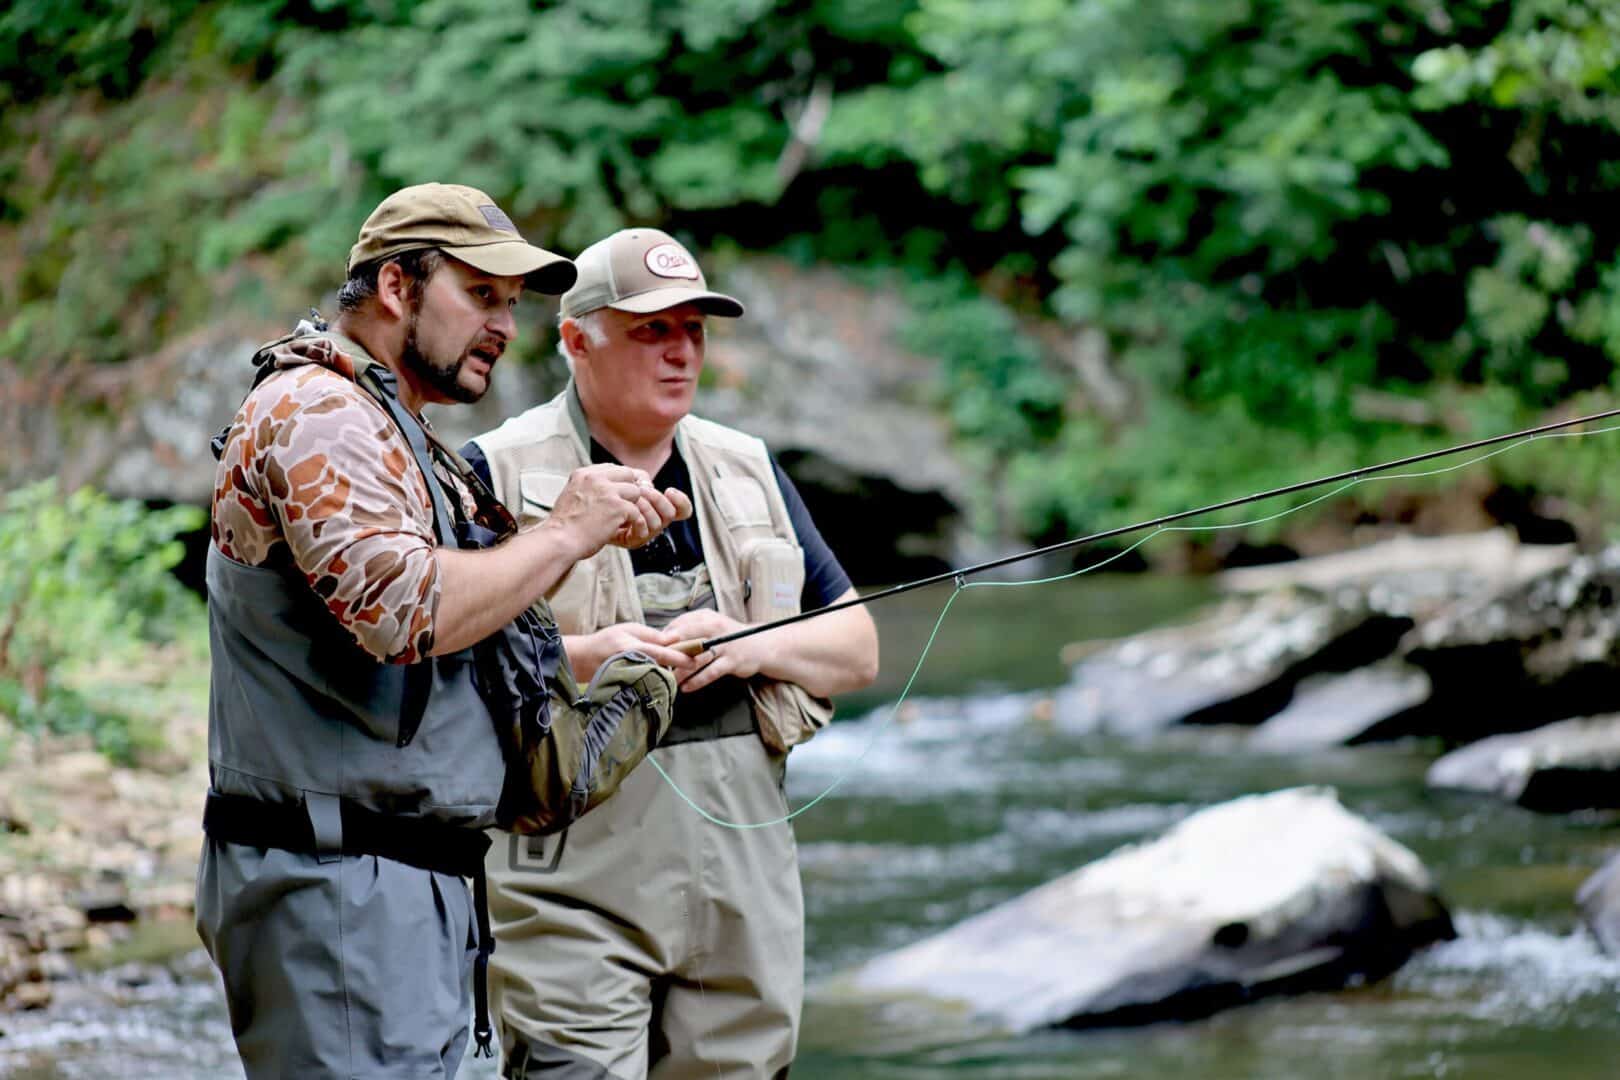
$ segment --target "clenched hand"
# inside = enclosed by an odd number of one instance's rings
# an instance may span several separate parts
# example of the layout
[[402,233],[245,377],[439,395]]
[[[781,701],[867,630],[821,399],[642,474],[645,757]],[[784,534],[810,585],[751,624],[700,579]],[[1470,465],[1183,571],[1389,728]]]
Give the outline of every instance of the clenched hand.
[[674,521],[686,519],[693,513],[689,498],[674,488],[658,491],[644,471],[620,465],[602,464],[583,467],[572,472],[554,505],[548,525],[570,537],[580,559],[590,556],[609,543],[629,548],[642,546]]

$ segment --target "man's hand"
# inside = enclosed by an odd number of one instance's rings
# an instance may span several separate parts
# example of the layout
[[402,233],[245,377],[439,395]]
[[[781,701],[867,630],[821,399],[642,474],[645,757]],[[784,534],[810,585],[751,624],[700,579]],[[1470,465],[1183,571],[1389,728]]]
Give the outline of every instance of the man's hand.
[[669,647],[678,639],[669,629],[657,630],[639,623],[618,623],[587,635],[565,635],[563,643],[576,678],[582,682],[588,681],[607,658],[617,653],[633,650],[642,652],[661,665],[676,671],[677,675],[694,670],[694,659]]
[[609,543],[630,547],[641,546],[674,521],[691,516],[691,502],[675,490],[660,494],[644,471],[618,465],[604,464],[583,467],[571,473],[543,527],[551,529],[563,536],[576,561],[591,556]]
[[659,492],[641,470],[631,470],[640,473],[637,506],[639,518],[633,519],[608,542],[619,546],[632,549],[642,547],[675,521],[689,519],[693,513],[693,506],[687,495],[672,487]]
[[[760,672],[762,663],[761,641],[773,635],[773,631],[726,644],[698,654],[689,660],[685,669],[676,669],[680,691],[689,693],[699,690],[724,676],[733,676],[746,679]],[[670,640],[671,644],[684,640],[715,638],[743,629],[748,625],[709,609],[688,611],[665,626],[665,633],[673,635]]]

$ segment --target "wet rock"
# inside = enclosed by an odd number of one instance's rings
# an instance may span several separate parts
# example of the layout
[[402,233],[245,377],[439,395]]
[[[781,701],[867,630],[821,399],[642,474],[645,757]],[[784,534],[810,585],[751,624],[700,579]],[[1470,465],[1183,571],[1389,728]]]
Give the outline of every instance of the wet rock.
[[42,873],[14,873],[0,877],[0,911],[16,914],[40,908],[48,904],[59,895],[58,886],[54,878]]
[[[1386,540],[1361,549],[1277,565],[1227,571],[1220,583],[1237,595],[1192,624],[1153,631],[1093,650],[1073,664],[1078,725],[1142,733],[1179,723],[1259,723],[1287,709],[1307,679],[1310,699],[1299,703],[1266,738],[1298,746],[1470,731],[1474,736],[1544,722],[1548,702],[1506,716],[1495,697],[1501,685],[1526,681],[1517,656],[1524,635],[1491,638],[1483,650],[1468,636],[1511,625],[1506,610],[1529,603],[1547,605],[1543,593],[1569,601],[1552,609],[1561,617],[1573,605],[1599,611],[1615,594],[1569,546],[1523,546],[1502,529],[1471,535]],[[1606,631],[1582,634],[1581,646],[1559,650],[1550,640],[1530,665],[1564,678],[1576,656],[1603,675],[1585,680],[1620,708],[1620,682],[1606,657],[1611,635]],[[1408,665],[1341,681],[1318,677],[1344,673],[1389,658]],[[1498,721],[1480,720],[1476,706],[1494,701]],[[1558,633],[1554,616],[1535,623],[1549,639]],[[1620,553],[1616,550],[1613,585],[1620,585]],[[1476,678],[1477,666],[1495,665],[1485,680]]]
[[1432,764],[1426,782],[1433,788],[1472,791],[1493,795],[1543,812],[1565,812],[1579,809],[1620,807],[1620,714],[1563,721],[1526,733],[1494,736],[1449,753]]
[[1576,902],[1584,921],[1605,952],[1613,956],[1620,956],[1620,852],[1606,860],[1599,870],[1583,883],[1576,896]]
[[25,835],[29,833],[31,827],[27,816],[17,804],[14,799],[4,792],[0,792],[0,833],[8,832]]
[[1462,596],[1477,595],[1518,585],[1569,565],[1575,557],[1574,545],[1532,545],[1520,543],[1509,530],[1495,529],[1477,533],[1431,537],[1402,535],[1351,550],[1278,564],[1228,570],[1219,576],[1222,589],[1248,594],[1284,588],[1307,588],[1324,593],[1347,588],[1368,592],[1389,591],[1389,598],[1373,597],[1374,604],[1386,608],[1404,607],[1409,613],[1421,615]]
[[19,1011],[43,1009],[50,1005],[54,996],[53,988],[49,982],[23,982],[13,988],[5,1000],[6,1005]]
[[1040,1027],[1132,1024],[1199,1016],[1267,994],[1335,986],[1391,973],[1422,945],[1454,936],[1451,921],[1418,857],[1345,810],[1326,789],[1294,789],[1224,803],[1188,818],[1155,842],[1126,848],[911,946],[879,956],[852,972],[816,987],[815,997],[857,1007],[929,1015],[939,1039],[963,1033],[1021,1032]]
[[54,982],[65,982],[74,979],[78,973],[75,965],[65,956],[58,953],[42,952],[32,957],[31,978]]
[[1495,734],[1522,731],[1565,718],[1620,713],[1620,551],[1619,545],[1573,559],[1569,564],[1501,592],[1466,600],[1417,627],[1400,648],[1405,659],[1428,673],[1434,689],[1422,732],[1465,742]]
[[1428,677],[1420,670],[1393,660],[1344,674],[1319,676],[1302,683],[1288,706],[1254,730],[1248,745],[1265,750],[1289,751],[1352,744],[1399,735],[1407,726],[1404,721],[1431,696]]
[[167,968],[161,965],[148,962],[131,961],[111,968],[102,973],[102,980],[123,988],[135,988],[157,984],[171,984],[175,979]]
[[0,932],[0,1001],[4,1001],[11,990],[22,982],[26,976],[29,968],[25,951],[20,943],[5,933]]
[[1070,675],[1079,692],[1067,697],[1066,723],[1131,734],[1149,733],[1176,724],[1257,724],[1286,707],[1300,681],[1319,673],[1348,671],[1387,656],[1412,624],[1409,617],[1371,609],[1362,595],[1350,590],[1329,598],[1304,590],[1288,590],[1226,602],[1193,623],[1150,631],[1105,648],[1078,662]]
[[83,946],[86,921],[82,913],[71,908],[55,905],[40,911],[33,912],[20,921],[20,936],[34,952],[76,949]]

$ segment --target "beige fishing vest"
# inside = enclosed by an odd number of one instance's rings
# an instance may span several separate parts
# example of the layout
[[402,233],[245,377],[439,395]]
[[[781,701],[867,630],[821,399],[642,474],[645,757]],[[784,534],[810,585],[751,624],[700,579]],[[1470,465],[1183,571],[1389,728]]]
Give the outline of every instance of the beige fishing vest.
[[[803,555],[764,443],[759,438],[689,415],[676,425],[675,444],[687,464],[705,560],[719,612],[742,622],[761,622],[798,613],[803,581]],[[587,424],[572,382],[558,396],[511,419],[476,440],[488,461],[494,492],[527,528],[548,517],[572,470],[590,464]],[[610,545],[572,567],[548,598],[563,635],[584,635],[621,622],[645,622],[628,550]],[[750,680],[750,694],[761,737],[774,751],[783,752],[811,737],[832,716],[832,704],[792,684],[757,676]]]

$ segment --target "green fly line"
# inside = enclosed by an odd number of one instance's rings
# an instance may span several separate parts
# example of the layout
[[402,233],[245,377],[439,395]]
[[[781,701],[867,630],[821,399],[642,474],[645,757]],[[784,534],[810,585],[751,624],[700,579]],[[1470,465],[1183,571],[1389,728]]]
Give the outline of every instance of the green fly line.
[[966,590],[980,588],[1014,588],[1052,584],[1093,572],[1123,558],[1161,534],[1172,532],[1211,532],[1250,527],[1275,521],[1343,494],[1360,485],[1370,482],[1419,479],[1455,472],[1540,439],[1585,437],[1620,430],[1620,424],[1588,431],[1568,432],[1546,432],[1530,435],[1454,465],[1421,471],[1354,477],[1336,488],[1294,507],[1253,519],[1222,524],[1159,526],[1119,552],[1080,569],[1047,577],[1010,581],[967,581],[961,573],[955,574],[953,590],[942,607],[900,695],[887,710],[887,715],[876,725],[859,753],[826,787],[802,805],[784,815],[766,821],[746,823],[728,821],[715,816],[692,799],[651,755],[646,758],[680,799],[705,820],[724,829],[743,830],[766,828],[790,822],[828,797],[857,773],[879,737],[887,730],[909,696],[955,600]]

